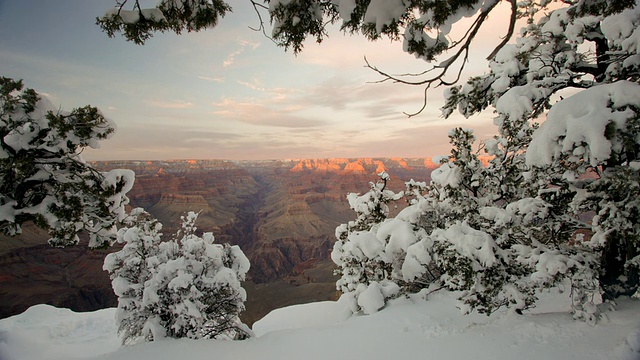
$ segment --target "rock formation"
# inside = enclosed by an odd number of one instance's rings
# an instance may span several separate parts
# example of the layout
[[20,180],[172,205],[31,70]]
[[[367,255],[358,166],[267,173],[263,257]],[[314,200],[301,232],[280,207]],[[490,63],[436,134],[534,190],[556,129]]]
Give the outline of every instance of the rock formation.
[[[136,182],[129,195],[132,207],[143,207],[164,224],[163,233],[170,234],[177,230],[181,215],[189,211],[201,211],[196,226],[202,231],[213,231],[217,241],[240,245],[251,261],[249,280],[245,285],[250,295],[259,298],[248,302],[245,320],[251,323],[275,307],[301,302],[330,299],[336,296],[329,255],[334,242],[335,226],[354,218],[345,197],[348,192],[368,192],[370,181],[376,181],[378,172],[387,171],[391,176],[390,189],[397,191],[404,190],[404,181],[411,179],[426,181],[435,165],[427,159],[400,159],[355,158],[351,159],[315,159],[242,162],[215,160],[97,162],[93,164],[100,169],[127,168],[136,171]],[[102,262],[107,251],[93,251],[81,246],[65,249],[54,249],[45,244],[47,235],[27,226],[24,236],[0,239],[0,317],[5,317],[22,311],[32,304],[45,303],[67,307],[80,312],[116,305],[107,274],[101,270]]]

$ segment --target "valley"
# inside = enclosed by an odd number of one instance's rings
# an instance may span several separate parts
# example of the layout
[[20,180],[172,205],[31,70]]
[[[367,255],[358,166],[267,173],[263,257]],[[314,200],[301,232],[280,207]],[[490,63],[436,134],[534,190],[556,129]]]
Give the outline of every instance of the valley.
[[[346,193],[368,191],[370,181],[376,181],[378,172],[387,171],[392,178],[388,185],[392,191],[404,190],[404,182],[412,178],[424,182],[435,166],[430,159],[367,159],[316,159],[264,161],[187,160],[179,161],[114,161],[93,163],[99,170],[126,168],[136,171],[136,183],[129,194],[131,206],[144,208],[163,223],[163,233],[167,236],[176,232],[180,223],[180,216],[189,211],[200,212],[197,224],[199,231],[212,231],[218,243],[227,242],[241,247],[251,262],[251,268],[244,286],[249,296],[243,318],[249,325],[275,308],[294,304],[334,299],[339,295],[335,289],[334,266],[329,257],[334,241],[335,227],[354,218],[346,200]],[[4,237],[0,241],[0,318],[19,313],[34,304],[45,303],[78,311],[87,311],[117,305],[108,276],[101,268],[104,256],[115,249],[95,251],[83,245],[65,249],[52,248],[46,245],[46,233],[28,226],[22,236],[12,238]]]

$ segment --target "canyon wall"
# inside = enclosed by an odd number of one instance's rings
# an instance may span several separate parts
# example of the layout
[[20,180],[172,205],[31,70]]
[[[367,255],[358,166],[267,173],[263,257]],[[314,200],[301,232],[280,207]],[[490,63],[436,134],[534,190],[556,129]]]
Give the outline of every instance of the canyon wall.
[[[143,207],[164,224],[163,233],[170,235],[178,229],[181,215],[189,211],[201,212],[197,224],[199,231],[213,231],[217,241],[240,245],[252,263],[245,287],[249,295],[244,319],[250,324],[274,308],[299,303],[337,298],[333,266],[328,258],[334,242],[335,227],[354,218],[345,197],[350,192],[365,193],[369,188],[369,182],[377,180],[377,172],[386,171],[392,176],[388,186],[393,191],[404,190],[404,181],[411,179],[426,181],[435,165],[428,159],[363,159],[312,159],[269,161],[248,161],[200,160],[135,162],[131,161],[99,162],[92,164],[99,169],[127,168],[136,171],[136,182],[129,195],[132,207]],[[46,303],[79,311],[93,310],[117,304],[107,274],[101,269],[104,256],[115,249],[94,251],[82,246],[65,249],[55,249],[46,245],[46,234],[28,226],[24,235],[12,238],[4,237],[0,240],[0,318],[21,312],[33,304]]]

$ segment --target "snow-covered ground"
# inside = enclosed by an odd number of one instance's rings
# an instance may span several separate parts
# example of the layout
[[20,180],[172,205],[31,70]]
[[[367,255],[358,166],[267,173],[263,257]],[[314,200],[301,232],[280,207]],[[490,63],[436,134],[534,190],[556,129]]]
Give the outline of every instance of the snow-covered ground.
[[624,299],[619,302],[616,311],[606,310],[606,319],[595,326],[573,320],[568,312],[567,293],[552,292],[543,295],[540,305],[535,311],[521,316],[513,313],[502,312],[489,316],[474,314],[463,316],[455,307],[454,295],[447,293],[432,295],[427,301],[416,299],[397,299],[380,312],[366,316],[350,316],[341,302],[325,302],[294,306],[276,310],[254,325],[255,337],[247,341],[183,340],[171,340],[120,347],[114,322],[114,308],[88,313],[77,313],[44,305],[34,306],[22,314],[0,321],[0,360],[108,359],[119,360],[196,359],[348,359],[352,360],[399,359],[536,359],[640,359],[640,300]]

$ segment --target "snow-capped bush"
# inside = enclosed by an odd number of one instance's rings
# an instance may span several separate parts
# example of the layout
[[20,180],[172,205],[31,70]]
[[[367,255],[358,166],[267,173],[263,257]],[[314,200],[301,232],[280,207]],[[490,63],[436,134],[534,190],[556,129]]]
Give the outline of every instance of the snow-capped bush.
[[[640,186],[640,70],[638,2],[573,1],[549,8],[550,2],[512,2],[509,36],[489,55],[489,74],[470,78],[465,85],[454,85],[445,92],[444,117],[457,110],[467,117],[491,107],[495,108],[498,135],[482,144],[489,162],[484,167],[473,149],[474,139],[470,130],[458,129],[451,132],[452,154],[432,175],[432,182],[410,206],[412,227],[416,241],[405,249],[401,268],[383,250],[377,256],[385,261],[387,273],[403,275],[386,279],[401,284],[404,292],[413,287],[406,285],[433,273],[441,287],[461,291],[462,309],[489,313],[502,305],[521,311],[535,304],[538,290],[566,281],[570,282],[574,316],[592,322],[598,318],[598,301],[638,293],[640,260]],[[451,26],[463,17],[476,15],[476,20],[448,59],[424,73],[397,78],[371,67],[386,79],[430,87],[448,83],[443,78],[460,54],[465,54],[476,30],[484,25],[488,15],[499,2],[481,0],[454,4],[445,0],[421,2],[414,8],[395,7],[393,12],[373,2],[342,9],[345,2],[335,2],[347,28],[363,30],[371,39],[383,34],[391,35],[402,25],[406,26],[404,49],[428,60],[449,48],[447,40],[432,37],[428,30],[438,29],[438,35],[448,33]],[[378,237],[379,229],[394,219],[385,219],[368,228],[367,238],[381,250],[390,234]],[[520,16],[528,19],[514,43],[508,44],[515,22]],[[366,14],[374,11],[385,21],[370,29]],[[365,237],[352,237],[355,244]]]
[[183,217],[182,229],[170,241],[162,241],[161,224],[140,209],[135,209],[126,227],[118,231],[118,241],[125,244],[122,250],[108,255],[105,260],[104,269],[110,273],[114,290],[119,299],[116,317],[124,343],[158,340],[164,337],[183,338],[203,338],[244,339],[251,335],[250,329],[239,320],[239,314],[244,308],[246,293],[240,284],[249,269],[249,261],[238,246],[215,244],[212,233],[205,233],[201,236],[195,235],[197,214],[192,212]]

